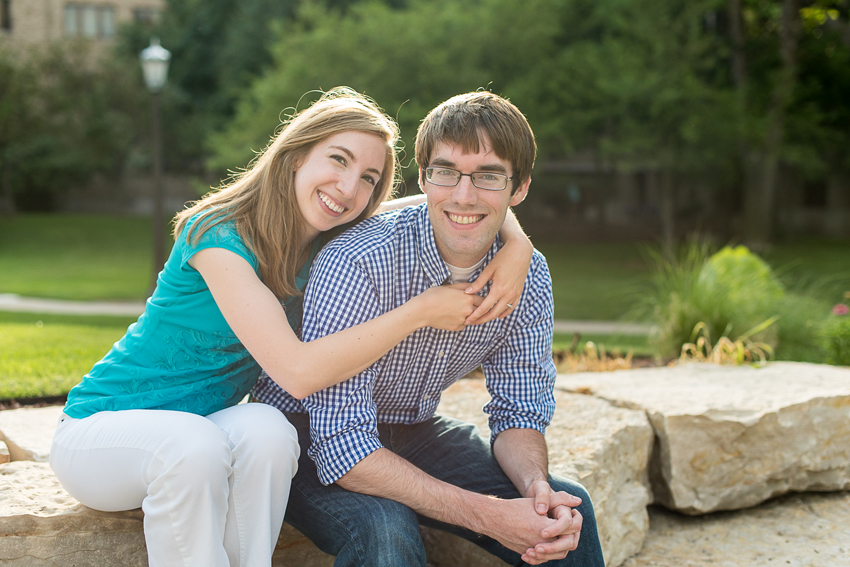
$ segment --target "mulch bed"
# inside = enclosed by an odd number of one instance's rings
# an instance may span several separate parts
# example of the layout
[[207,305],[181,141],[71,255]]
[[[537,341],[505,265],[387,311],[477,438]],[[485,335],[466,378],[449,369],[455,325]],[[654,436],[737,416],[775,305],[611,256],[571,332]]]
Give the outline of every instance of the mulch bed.
[[67,396],[64,395],[60,396],[54,396],[30,398],[6,399],[0,400],[0,411],[7,410],[25,408],[34,408],[61,405],[65,404]]

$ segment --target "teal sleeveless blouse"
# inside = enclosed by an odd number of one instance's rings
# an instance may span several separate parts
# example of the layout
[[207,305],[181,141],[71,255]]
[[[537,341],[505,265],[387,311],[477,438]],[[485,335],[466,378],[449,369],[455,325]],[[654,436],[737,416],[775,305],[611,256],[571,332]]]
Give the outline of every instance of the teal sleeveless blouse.
[[[258,263],[231,222],[221,223],[210,228],[195,242],[186,243],[185,235],[197,219],[197,215],[191,219],[177,240],[140,318],[128,328],[126,333],[69,394],[64,412],[74,418],[83,418],[98,412],[132,409],[151,409],[174,410],[206,415],[237,404],[253,388],[261,369],[229,327],[199,272],[187,263],[197,251],[209,248],[222,248],[242,256],[258,273]],[[284,303],[288,320],[296,334],[300,333],[301,315],[301,296],[289,297]],[[309,258],[296,278],[296,287],[303,292],[319,244],[316,238]]]

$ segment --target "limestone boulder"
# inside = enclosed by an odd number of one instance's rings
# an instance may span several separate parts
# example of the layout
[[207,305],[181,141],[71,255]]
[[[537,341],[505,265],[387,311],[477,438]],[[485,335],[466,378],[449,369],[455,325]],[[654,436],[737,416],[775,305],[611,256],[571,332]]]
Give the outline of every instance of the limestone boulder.
[[558,377],[557,387],[569,391],[591,394],[621,407],[645,410],[655,431],[656,441],[650,472],[655,500],[667,507],[688,514],[745,508],[790,491],[832,491],[850,488],[850,369],[823,365],[784,362],[769,364],[762,368],[691,364],[669,367],[616,372],[563,375]]
[[773,566],[816,567],[850,567],[850,492],[828,493],[795,493],[776,498],[750,509],[697,516],[686,516],[658,507],[650,508],[650,530],[642,551],[624,563],[623,567],[701,567],[710,566],[733,567]]
[[[13,462],[0,465],[0,564],[14,566],[96,566],[133,567],[147,565],[141,510],[116,513],[94,511],[80,504],[65,492],[51,471],[46,461],[55,425],[62,407],[0,411],[0,430],[9,444]],[[593,497],[608,566],[614,567],[639,550],[648,528],[646,508],[649,497],[646,469],[652,443],[652,431],[643,412],[614,407],[607,402],[591,397],[557,392],[558,407],[553,423],[547,431],[551,471],[581,481]],[[501,565],[499,561],[465,540],[423,527],[422,532],[431,565],[481,567]],[[463,380],[444,393],[439,412],[479,424],[484,435],[490,434],[481,408],[489,398],[481,380]],[[292,527],[284,525],[274,554],[273,567],[330,567],[334,561]]]
[[142,514],[140,510],[117,513],[98,512],[82,506],[62,489],[46,462],[16,461],[0,466],[0,564],[11,567],[65,567],[72,564],[78,567],[99,567],[105,565],[124,567],[145,567],[147,563],[142,526]]
[[[12,567],[65,567],[72,565],[79,567],[145,567],[148,563],[143,530],[143,512],[139,509],[123,512],[101,512],[85,507],[69,495],[61,486],[47,463],[28,461],[18,461],[0,465],[0,565]],[[334,557],[324,554],[294,528],[284,524],[273,558],[273,567],[332,567]]]
[[49,406],[41,408],[28,408],[0,411],[0,441],[4,441],[7,446],[12,461],[32,461],[47,462],[53,435],[64,406]]
[[[647,470],[653,439],[652,430],[643,412],[619,408],[601,399],[556,391],[557,407],[553,421],[546,434],[549,449],[550,471],[581,482],[593,498],[606,564],[610,567],[618,566],[628,557],[639,551],[649,527],[646,506],[650,500]],[[443,394],[437,413],[471,422],[478,426],[484,436],[489,436],[487,417],[481,409],[490,398],[481,379],[460,380]],[[442,532],[426,531],[429,557],[436,565],[500,565],[494,559],[472,544]],[[456,561],[459,553],[467,559],[461,562]]]

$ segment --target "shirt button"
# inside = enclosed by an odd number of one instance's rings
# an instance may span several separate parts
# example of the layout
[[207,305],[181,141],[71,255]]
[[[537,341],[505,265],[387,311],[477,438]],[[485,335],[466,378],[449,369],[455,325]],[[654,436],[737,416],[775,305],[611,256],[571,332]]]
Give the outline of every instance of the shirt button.
[[426,393],[423,397],[423,400],[426,401],[430,400],[431,397],[430,394]]
[[444,356],[444,351],[440,351],[437,353],[437,357],[440,358]]
[[438,287],[441,285],[438,283],[432,283],[430,287]]

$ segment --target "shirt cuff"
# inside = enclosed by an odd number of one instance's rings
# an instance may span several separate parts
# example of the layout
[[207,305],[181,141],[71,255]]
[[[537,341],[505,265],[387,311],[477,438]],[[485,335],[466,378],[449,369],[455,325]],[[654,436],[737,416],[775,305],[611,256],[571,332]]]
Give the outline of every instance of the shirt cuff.
[[309,450],[308,454],[316,464],[319,481],[326,486],[334,483],[364,458],[376,450],[383,447],[378,437],[359,431],[351,431],[338,434],[324,441],[318,446],[314,443]]
[[491,418],[489,424],[491,431],[490,444],[494,443],[497,436],[502,432],[508,429],[532,429],[536,430],[545,436],[546,429],[546,425],[540,422],[524,420],[508,420],[504,421]]

